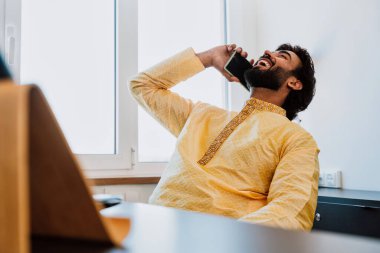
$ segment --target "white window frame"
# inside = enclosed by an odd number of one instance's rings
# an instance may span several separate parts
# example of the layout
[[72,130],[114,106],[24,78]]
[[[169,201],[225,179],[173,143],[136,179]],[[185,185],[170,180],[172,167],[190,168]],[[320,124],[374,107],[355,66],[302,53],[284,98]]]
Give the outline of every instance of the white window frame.
[[20,62],[20,43],[21,9],[21,0],[0,0],[0,7],[1,5],[0,13],[3,18],[0,22],[2,32],[0,32],[1,43],[1,51],[3,54],[4,59],[13,75],[15,82],[19,82],[19,78],[20,68],[19,70]]
[[[138,107],[136,103],[129,93],[128,86],[129,84],[128,79],[138,72],[138,0],[115,0],[117,13],[115,22],[116,36],[116,114],[116,146],[116,154],[98,155],[77,155],[84,168],[85,173],[88,177],[95,178],[118,177],[149,177],[160,176],[168,162],[138,162],[137,156],[138,146]],[[19,83],[20,75],[21,5],[21,0],[0,0],[0,5],[5,7],[0,13],[4,13],[4,23],[0,22],[0,26],[3,33],[0,32],[0,48],[6,55],[13,53],[15,58],[14,63],[10,65],[15,81]],[[230,109],[239,108],[242,100],[246,100],[247,96],[243,89],[234,85],[226,85],[225,92],[225,100],[226,108]],[[231,22],[239,16],[232,11],[228,13],[226,9],[234,8],[233,1],[224,0],[223,10],[225,19],[224,26],[225,36],[225,43],[237,36],[229,32],[234,30]],[[9,38],[4,31],[9,26],[14,27],[14,35],[16,39],[16,43],[15,52],[9,52]]]
[[[225,0],[225,8],[226,12],[225,16],[226,20],[226,44],[234,43],[244,48],[245,51],[250,52],[249,57],[252,57],[252,52],[256,56],[263,52],[257,52],[256,30],[257,22],[256,20],[257,16],[255,12],[256,10],[257,1],[255,0],[250,1],[242,0]],[[250,93],[239,85],[234,84],[228,85],[228,96],[227,100],[229,101],[227,108],[232,111],[240,111],[245,103],[250,98]],[[253,10],[253,14],[250,11],[250,15],[243,15],[248,12],[244,10]]]
[[2,57],[4,58],[5,48],[5,0],[0,0],[0,17],[3,17],[1,18],[0,19],[0,52]]

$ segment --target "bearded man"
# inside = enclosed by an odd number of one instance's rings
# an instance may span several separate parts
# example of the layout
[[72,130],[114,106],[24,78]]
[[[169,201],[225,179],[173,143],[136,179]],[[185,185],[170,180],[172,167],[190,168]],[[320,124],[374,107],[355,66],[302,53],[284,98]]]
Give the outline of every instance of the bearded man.
[[305,110],[314,96],[315,82],[313,61],[306,50],[298,46],[283,44],[274,52],[266,50],[257,62],[251,61],[253,68],[245,72],[245,78],[251,89],[251,96],[240,112],[229,111],[201,102],[193,103],[168,89],[210,66],[220,71],[230,81],[238,81],[237,77],[231,77],[223,68],[234,50],[246,58],[248,54],[235,44],[219,46],[198,54],[190,48],[137,75],[130,83],[130,91],[139,104],[172,133],[177,139],[175,150],[158,184],[148,202],[154,204],[200,212],[226,216],[244,221],[289,229],[308,230],[312,228],[318,193],[319,166],[318,157],[319,150],[311,135],[296,123],[292,122],[299,112]]

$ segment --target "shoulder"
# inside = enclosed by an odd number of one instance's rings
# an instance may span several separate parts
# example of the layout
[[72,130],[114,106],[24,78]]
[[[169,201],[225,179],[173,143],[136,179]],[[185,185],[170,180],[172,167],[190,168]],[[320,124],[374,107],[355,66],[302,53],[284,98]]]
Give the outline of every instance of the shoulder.
[[219,114],[223,114],[228,113],[228,111],[224,109],[217,106],[202,102],[196,102],[194,107],[192,113],[199,114],[215,114],[213,113]]
[[289,149],[306,149],[304,148],[315,149],[319,153],[319,149],[316,141],[312,135],[311,133],[310,133],[300,125],[297,123],[288,120],[287,124],[286,122],[286,127],[288,131],[288,137],[286,143]]

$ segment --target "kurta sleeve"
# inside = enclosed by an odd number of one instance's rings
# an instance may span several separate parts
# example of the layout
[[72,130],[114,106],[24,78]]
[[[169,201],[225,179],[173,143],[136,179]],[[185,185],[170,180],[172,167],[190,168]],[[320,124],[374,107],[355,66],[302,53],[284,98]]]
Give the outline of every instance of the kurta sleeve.
[[146,111],[157,120],[175,136],[177,137],[181,131],[195,104],[191,100],[186,99],[171,91],[169,89],[178,83],[187,79],[196,74],[205,68],[199,59],[195,54],[191,47],[185,50],[149,69],[140,73],[135,77],[131,79],[129,87],[131,94]]
[[312,228],[317,201],[318,191],[319,169],[318,155],[319,150],[313,138],[308,134],[302,134],[295,137],[290,145],[287,147],[275,171],[270,187],[267,199],[267,205],[254,212],[243,217],[239,220],[287,229],[302,230],[308,231]]

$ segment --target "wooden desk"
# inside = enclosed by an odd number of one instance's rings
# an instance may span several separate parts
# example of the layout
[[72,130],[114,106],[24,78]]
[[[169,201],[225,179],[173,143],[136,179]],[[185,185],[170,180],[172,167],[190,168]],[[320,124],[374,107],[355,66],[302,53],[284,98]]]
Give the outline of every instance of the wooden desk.
[[293,232],[259,226],[235,221],[231,219],[177,210],[170,208],[140,204],[123,204],[103,210],[103,214],[114,215],[131,218],[132,227],[130,233],[124,242],[125,248],[121,249],[97,245],[90,243],[85,243],[63,240],[42,239],[34,238],[32,242],[32,253],[54,252],[59,253],[135,253],[146,253],[150,252],[165,253],[186,253],[211,252],[224,253],[253,252],[264,253],[269,252],[288,253],[309,253],[313,252],[324,253],[331,252],[338,253],[342,252],[347,253],[353,252],[368,253],[380,252],[380,240],[346,235],[341,235],[325,232],[315,232],[309,233]]

